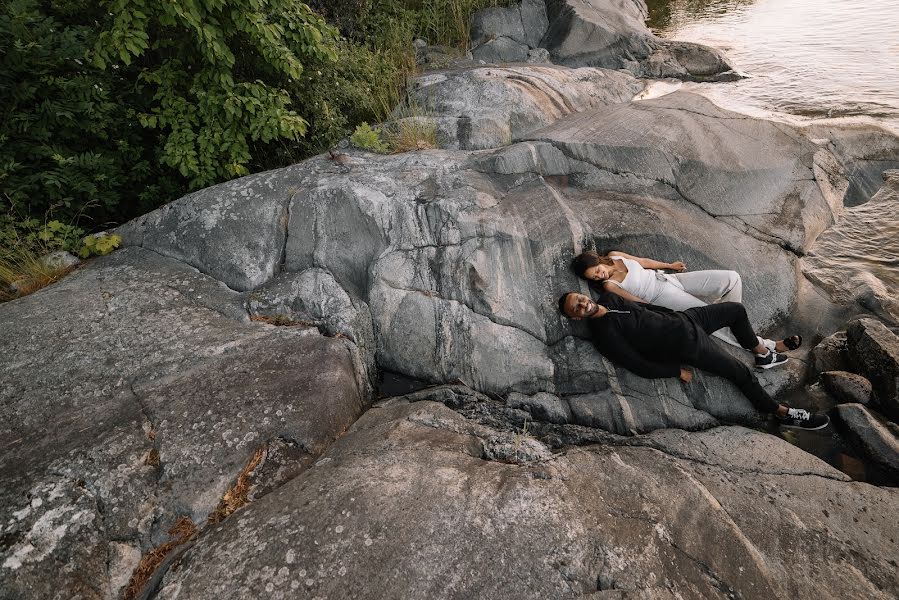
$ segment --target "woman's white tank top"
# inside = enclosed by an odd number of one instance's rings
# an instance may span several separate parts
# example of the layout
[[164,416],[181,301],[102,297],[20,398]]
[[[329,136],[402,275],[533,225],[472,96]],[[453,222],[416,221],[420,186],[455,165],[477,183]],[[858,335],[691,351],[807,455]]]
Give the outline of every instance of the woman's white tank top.
[[[664,287],[668,283],[668,279],[665,274],[659,271],[647,269],[643,268],[639,263],[631,259],[620,257],[610,257],[614,260],[618,260],[623,262],[627,268],[627,274],[623,281],[617,284],[626,291],[646,301],[651,303],[661,294]],[[612,282],[613,285],[618,282]]]

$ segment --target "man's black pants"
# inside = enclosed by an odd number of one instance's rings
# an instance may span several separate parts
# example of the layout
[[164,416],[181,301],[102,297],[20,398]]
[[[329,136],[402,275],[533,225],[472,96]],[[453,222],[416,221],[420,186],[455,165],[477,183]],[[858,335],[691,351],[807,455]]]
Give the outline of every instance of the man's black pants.
[[750,351],[758,345],[758,339],[749,322],[747,314],[743,305],[735,302],[724,302],[689,309],[683,312],[704,331],[705,335],[700,332],[694,346],[686,349],[683,359],[688,364],[710,373],[724,377],[734,383],[760,411],[774,413],[779,406],[763,388],[750,368],[719,347],[708,335],[724,327],[729,327],[740,344]]

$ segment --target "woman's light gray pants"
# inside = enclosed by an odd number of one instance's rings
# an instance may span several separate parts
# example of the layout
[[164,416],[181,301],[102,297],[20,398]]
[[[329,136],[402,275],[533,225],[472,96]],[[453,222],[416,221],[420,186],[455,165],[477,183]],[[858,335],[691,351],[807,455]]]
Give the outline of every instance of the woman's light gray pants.
[[[672,274],[666,274],[667,284],[660,286],[660,293],[656,298],[648,301],[654,304],[680,311],[709,304],[729,301],[742,303],[742,280],[737,272],[729,270],[705,270],[700,271]],[[717,330],[712,335],[734,346],[741,347],[729,328]],[[759,342],[771,350],[775,350],[775,341],[759,337]]]

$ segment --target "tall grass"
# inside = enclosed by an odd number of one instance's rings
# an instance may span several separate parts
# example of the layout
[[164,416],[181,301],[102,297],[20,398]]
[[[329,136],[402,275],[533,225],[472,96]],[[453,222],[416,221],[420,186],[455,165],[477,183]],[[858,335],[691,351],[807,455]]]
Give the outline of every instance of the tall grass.
[[487,7],[508,6],[516,3],[513,0],[414,0],[410,4],[414,7],[419,16],[418,35],[427,40],[430,44],[447,46],[467,50],[469,45],[471,16],[477,11]]
[[26,246],[22,246],[3,250],[0,254],[0,302],[5,302],[32,293],[57,281],[71,271],[74,267],[67,267],[55,266],[42,259],[45,253]]

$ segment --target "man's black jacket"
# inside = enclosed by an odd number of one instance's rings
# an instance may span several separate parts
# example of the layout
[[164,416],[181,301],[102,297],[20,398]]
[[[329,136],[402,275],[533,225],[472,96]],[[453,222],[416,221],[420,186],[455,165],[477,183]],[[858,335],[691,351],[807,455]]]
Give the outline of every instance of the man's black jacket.
[[678,377],[682,360],[695,347],[698,336],[706,334],[686,314],[655,305],[631,302],[613,294],[601,294],[597,302],[610,310],[605,316],[588,320],[596,347],[605,357],[642,377],[651,378]]

